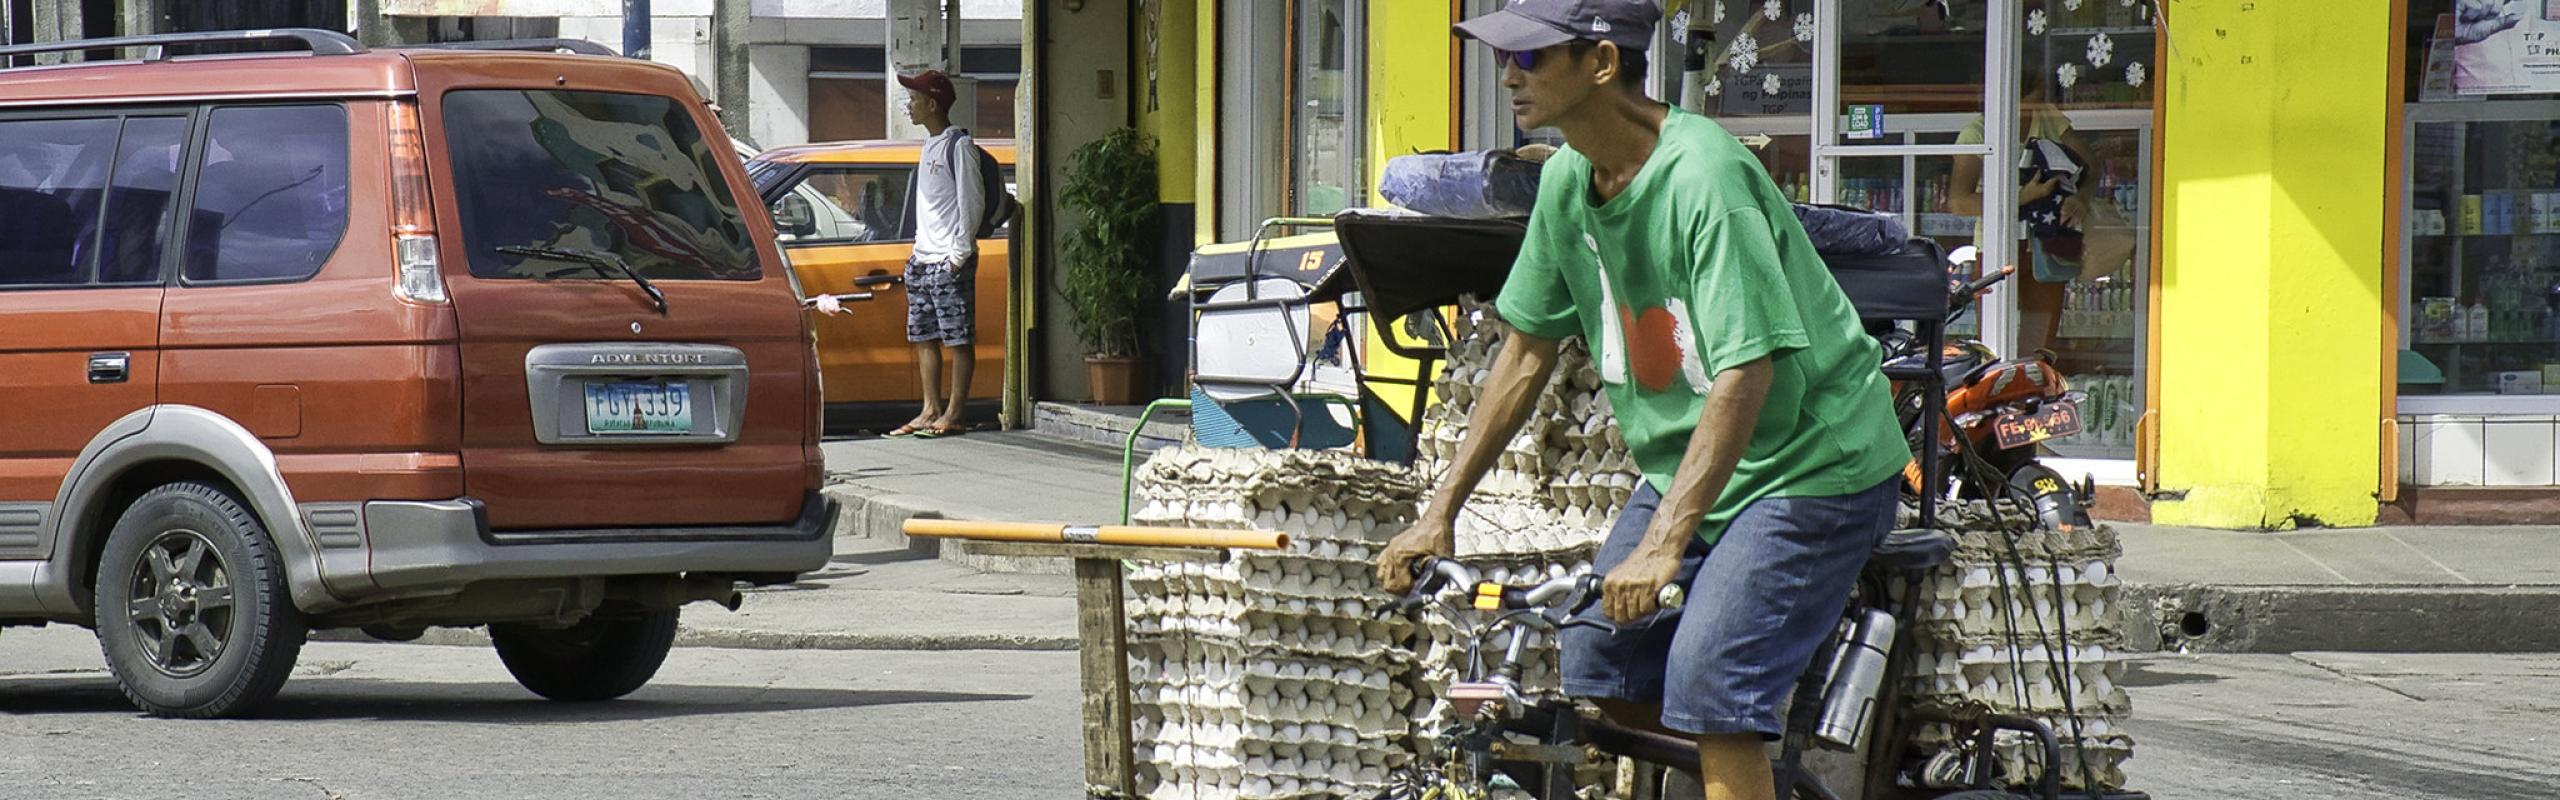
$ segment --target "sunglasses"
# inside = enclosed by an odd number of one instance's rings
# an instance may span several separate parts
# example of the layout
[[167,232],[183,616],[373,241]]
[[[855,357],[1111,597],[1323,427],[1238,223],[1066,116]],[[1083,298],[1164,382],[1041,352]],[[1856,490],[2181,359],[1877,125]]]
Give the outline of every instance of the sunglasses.
[[1539,51],[1512,51],[1496,49],[1497,61],[1497,66],[1506,61],[1524,72],[1534,71],[1538,62]]

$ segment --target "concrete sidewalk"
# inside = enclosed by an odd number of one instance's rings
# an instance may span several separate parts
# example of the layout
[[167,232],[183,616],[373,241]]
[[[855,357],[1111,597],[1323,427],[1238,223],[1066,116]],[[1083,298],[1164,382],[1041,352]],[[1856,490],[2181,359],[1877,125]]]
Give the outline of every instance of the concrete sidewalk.
[[[2288,652],[2312,650],[2515,652],[2560,650],[2560,557],[2560,529],[2399,527],[2277,533],[2217,531],[2119,524],[2124,555],[2119,563],[2133,647],[2198,652]],[[1118,449],[1025,431],[925,440],[846,439],[825,445],[837,486],[829,490],[848,505],[841,534],[875,548],[896,547],[899,523],[917,516],[1000,520],[1102,523],[1118,520],[1121,464]],[[917,554],[940,553],[974,568],[1063,573],[1063,563],[960,559],[956,547],[917,543]],[[1054,592],[1060,629],[1021,634],[1072,635],[1072,596],[1061,579]],[[817,610],[824,600],[792,598],[774,603],[805,603]]]

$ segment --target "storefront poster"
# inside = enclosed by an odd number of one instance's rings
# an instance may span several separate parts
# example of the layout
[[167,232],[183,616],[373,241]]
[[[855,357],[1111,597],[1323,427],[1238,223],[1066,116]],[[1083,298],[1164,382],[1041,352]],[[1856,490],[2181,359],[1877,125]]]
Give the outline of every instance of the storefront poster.
[[[1774,116],[1808,114],[1812,111],[1812,70],[1810,64],[1760,65],[1754,72],[1738,77],[1729,73],[1725,78],[1725,89],[1720,99],[1721,113],[1731,116]],[[1778,91],[1768,91],[1774,83]]]
[[2462,95],[2532,94],[2560,92],[2560,0],[2456,0],[2452,36],[2454,44],[2453,86]]

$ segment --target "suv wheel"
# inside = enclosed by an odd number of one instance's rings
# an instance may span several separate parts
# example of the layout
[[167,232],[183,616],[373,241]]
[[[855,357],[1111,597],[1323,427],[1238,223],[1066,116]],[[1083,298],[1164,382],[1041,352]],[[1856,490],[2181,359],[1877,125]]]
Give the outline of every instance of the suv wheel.
[[603,701],[621,697],[645,685],[660,667],[672,647],[678,628],[680,609],[649,610],[632,616],[591,616],[571,627],[548,629],[528,624],[492,624],[490,633],[498,655],[521,685],[545,698],[567,702]]
[[99,568],[95,598],[97,634],[108,664],[124,694],[143,711],[159,716],[209,718],[241,715],[270,700],[288,678],[305,638],[308,622],[289,598],[282,563],[261,522],[227,492],[204,483],[167,484],[146,493],[125,511],[108,538]]

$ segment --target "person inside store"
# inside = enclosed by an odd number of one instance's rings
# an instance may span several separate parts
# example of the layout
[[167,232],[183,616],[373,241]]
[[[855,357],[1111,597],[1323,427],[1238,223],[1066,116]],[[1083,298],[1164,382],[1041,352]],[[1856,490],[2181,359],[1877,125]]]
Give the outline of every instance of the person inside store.
[[[1460,508],[1532,411],[1557,365],[1560,340],[1577,335],[1587,342],[1630,455],[1645,476],[1594,559],[1604,581],[1600,599],[1579,615],[1618,622],[1615,631],[1569,626],[1559,636],[1564,691],[1591,699],[1624,725],[1677,732],[1697,741],[1706,798],[1769,800],[1777,795],[1764,743],[1780,736],[1782,703],[1837,620],[1867,555],[1886,536],[1898,508],[1898,474],[1911,457],[1895,420],[1877,349],[1758,158],[1712,120],[1648,99],[1641,84],[1662,6],[1651,0],[1516,0],[1501,10],[1460,23],[1457,34],[1495,47],[1518,127],[1560,129],[1566,144],[1546,160],[1522,249],[1492,308],[1510,333],[1481,392],[1454,460],[1418,520],[1383,549],[1375,567],[1384,590],[1408,592],[1417,558],[1452,554]],[[1658,613],[1662,588],[1678,581],[1687,594],[1677,614]]]
[[[2020,314],[2018,346],[2022,353],[2051,348],[2056,342],[2068,284],[2078,276],[2078,237],[2061,235],[2062,229],[2077,229],[2089,213],[2088,200],[2061,170],[2045,169],[2022,175],[2017,200],[2021,239],[2017,253],[2033,265],[2012,281]],[[2042,72],[2030,68],[2020,75],[2019,134],[2027,144],[2021,151],[2036,151],[2038,143],[2054,143],[2076,160],[2091,152],[2060,109],[2048,100]],[[1978,217],[1982,216],[1984,171],[1982,158],[1975,156],[1954,157],[1950,202],[1955,214]],[[1979,144],[1985,141],[1985,121],[1977,117],[1958,134],[1957,144]],[[2030,221],[2040,216],[2053,223],[2040,227]]]

